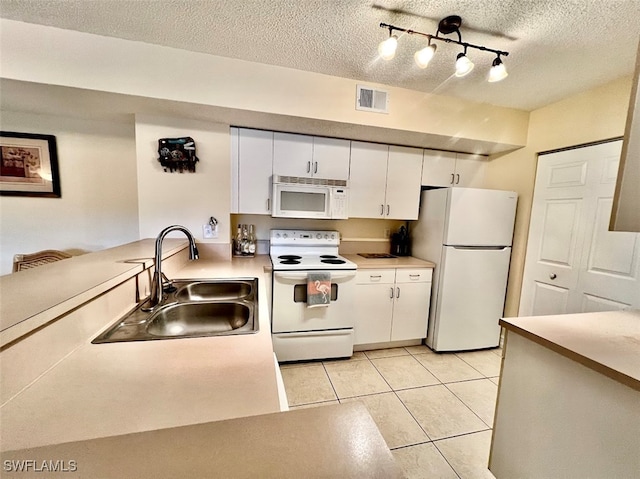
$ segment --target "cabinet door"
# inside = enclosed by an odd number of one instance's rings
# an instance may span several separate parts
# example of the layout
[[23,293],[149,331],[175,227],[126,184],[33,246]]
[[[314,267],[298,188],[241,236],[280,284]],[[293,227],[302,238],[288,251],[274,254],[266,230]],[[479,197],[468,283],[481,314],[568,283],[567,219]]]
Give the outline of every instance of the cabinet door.
[[312,174],[314,177],[326,179],[348,180],[349,176],[350,141],[341,139],[317,137],[313,137],[313,153]]
[[421,188],[421,175],[423,159],[423,149],[394,146],[390,146],[387,172],[385,213],[387,218],[394,219],[414,220],[418,218],[418,214]]
[[431,289],[431,283],[417,282],[415,283],[396,283],[395,288],[395,299],[393,309],[393,316],[391,332],[391,341],[396,341],[425,338],[427,333],[427,323],[429,312]]
[[458,153],[456,156],[456,165],[454,186],[477,188],[484,188],[484,181],[486,162],[486,157],[479,155],[464,154]]
[[421,184],[427,186],[436,186],[447,187],[453,185],[455,178],[456,154],[449,152],[425,149],[424,153],[422,175],[422,179]]
[[360,284],[356,285],[356,304],[358,305],[355,311],[354,342],[356,345],[377,343],[382,342],[389,342],[391,335],[391,326],[393,303],[394,284]]
[[239,129],[238,154],[239,161],[238,168],[238,183],[239,187],[238,212],[246,214],[270,214],[270,204],[273,151],[273,132],[268,131],[245,129]]
[[349,207],[349,217],[374,218],[384,218],[385,212],[385,196],[387,165],[389,147],[385,145],[352,141],[351,145]]
[[273,174],[285,176],[308,177],[312,175],[313,137],[308,136],[275,132],[274,137],[273,164]]

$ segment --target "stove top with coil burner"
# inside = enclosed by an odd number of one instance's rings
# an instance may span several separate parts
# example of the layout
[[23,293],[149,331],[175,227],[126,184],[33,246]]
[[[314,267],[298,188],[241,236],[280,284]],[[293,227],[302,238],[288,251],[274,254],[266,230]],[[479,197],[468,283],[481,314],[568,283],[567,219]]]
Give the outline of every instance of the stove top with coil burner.
[[271,230],[270,239],[270,255],[274,271],[293,270],[356,270],[356,264],[338,255],[339,233],[335,231],[298,230]]

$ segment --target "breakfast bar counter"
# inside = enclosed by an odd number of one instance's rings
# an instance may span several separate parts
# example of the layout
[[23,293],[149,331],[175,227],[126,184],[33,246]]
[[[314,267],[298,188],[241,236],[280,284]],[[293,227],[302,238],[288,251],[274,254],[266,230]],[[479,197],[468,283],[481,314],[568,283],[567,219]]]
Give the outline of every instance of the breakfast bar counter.
[[500,323],[506,330],[503,362],[497,402],[489,468],[497,479],[553,477],[574,478],[598,478],[602,477],[633,478],[640,477],[640,353],[640,310],[511,318],[502,319]]

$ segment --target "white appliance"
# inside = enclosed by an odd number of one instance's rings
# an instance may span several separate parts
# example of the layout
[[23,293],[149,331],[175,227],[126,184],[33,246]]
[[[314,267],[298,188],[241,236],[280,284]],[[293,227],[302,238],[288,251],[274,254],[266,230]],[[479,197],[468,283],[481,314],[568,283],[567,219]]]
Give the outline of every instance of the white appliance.
[[430,311],[426,344],[435,351],[458,351],[495,347],[499,345],[500,331],[499,320],[503,314],[517,200],[516,192],[467,188],[442,188],[422,191],[419,218],[412,226],[412,256],[436,263],[433,279],[433,293]]
[[272,217],[328,219],[346,219],[348,215],[348,189],[346,180],[338,180],[285,176],[273,176]]
[[[339,235],[337,231],[285,230],[277,229],[270,232],[270,254],[272,265],[272,335],[274,351],[279,361],[290,361],[346,357],[353,355],[354,302],[355,290],[356,264],[338,255]],[[331,276],[330,302],[328,306],[312,308],[306,307],[308,274],[315,271],[329,272]]]

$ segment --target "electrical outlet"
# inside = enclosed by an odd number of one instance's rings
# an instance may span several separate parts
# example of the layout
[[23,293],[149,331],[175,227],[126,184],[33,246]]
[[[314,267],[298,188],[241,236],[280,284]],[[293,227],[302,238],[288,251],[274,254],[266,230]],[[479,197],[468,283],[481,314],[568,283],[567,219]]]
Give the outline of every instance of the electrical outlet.
[[218,237],[218,230],[217,225],[214,226],[210,224],[204,224],[203,227],[203,237],[206,239],[214,239]]
[[389,238],[390,236],[390,230],[389,228],[385,228],[384,231],[384,236],[385,238]]

